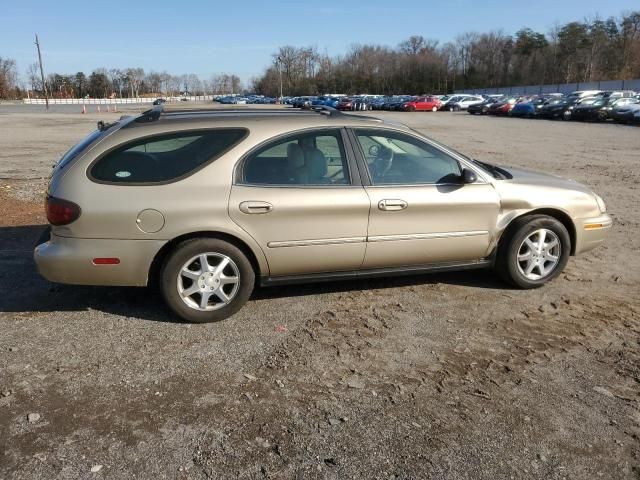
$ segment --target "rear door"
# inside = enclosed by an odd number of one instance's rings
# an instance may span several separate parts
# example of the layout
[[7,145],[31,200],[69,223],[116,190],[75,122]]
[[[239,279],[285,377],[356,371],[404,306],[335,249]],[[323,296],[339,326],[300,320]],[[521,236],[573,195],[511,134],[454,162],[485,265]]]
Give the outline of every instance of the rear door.
[[284,276],[336,271],[349,271],[359,269],[364,258],[369,206],[369,199],[361,183],[350,146],[344,140],[344,131],[338,128],[304,130],[271,140],[258,147],[241,160],[230,196],[229,211],[231,218],[257,241],[263,250],[267,259],[271,276]]
[[460,182],[461,166],[456,159],[438,147],[418,137],[393,129],[353,129],[352,139],[357,142],[370,178],[370,185],[364,186],[371,201],[366,254],[363,268],[377,268],[424,265],[447,262],[466,262],[480,259],[488,255],[497,222],[500,205],[499,197],[492,184],[480,179],[471,185]]

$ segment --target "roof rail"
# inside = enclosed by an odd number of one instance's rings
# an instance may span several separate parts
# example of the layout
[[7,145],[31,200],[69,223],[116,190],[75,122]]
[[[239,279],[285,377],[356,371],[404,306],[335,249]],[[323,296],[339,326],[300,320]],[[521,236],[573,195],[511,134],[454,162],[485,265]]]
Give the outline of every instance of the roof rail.
[[160,104],[144,112],[138,117],[135,120],[135,122],[142,123],[157,121],[163,112],[164,108],[163,104]]

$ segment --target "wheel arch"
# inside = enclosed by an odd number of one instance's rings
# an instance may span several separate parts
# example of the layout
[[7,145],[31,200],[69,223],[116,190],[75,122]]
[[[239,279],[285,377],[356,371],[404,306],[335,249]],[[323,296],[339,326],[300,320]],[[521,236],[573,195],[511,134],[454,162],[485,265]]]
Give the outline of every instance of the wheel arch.
[[569,215],[565,212],[559,209],[551,208],[541,208],[528,211],[511,219],[500,238],[499,245],[509,236],[510,230],[513,225],[515,220],[530,216],[539,215],[546,215],[559,221],[566,228],[570,238],[571,244],[571,256],[575,255],[576,249],[576,240],[577,236],[575,224]]
[[194,231],[179,236],[169,241],[158,251],[153,260],[149,269],[147,284],[150,284],[158,279],[162,265],[169,254],[176,246],[185,241],[196,238],[213,238],[225,241],[235,246],[244,253],[252,266],[257,279],[260,275],[265,273],[261,267],[261,264],[252,248],[244,241],[236,236],[227,233],[216,231]]

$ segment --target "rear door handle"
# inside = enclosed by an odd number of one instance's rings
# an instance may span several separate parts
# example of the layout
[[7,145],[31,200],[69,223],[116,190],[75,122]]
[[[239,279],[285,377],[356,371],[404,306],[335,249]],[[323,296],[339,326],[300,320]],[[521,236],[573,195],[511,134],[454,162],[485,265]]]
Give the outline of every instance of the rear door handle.
[[263,214],[271,212],[273,209],[273,205],[267,202],[261,201],[243,201],[239,206],[240,211],[246,214]]
[[408,207],[408,203],[406,201],[399,199],[382,199],[378,204],[378,209],[385,211],[397,211],[406,209]]

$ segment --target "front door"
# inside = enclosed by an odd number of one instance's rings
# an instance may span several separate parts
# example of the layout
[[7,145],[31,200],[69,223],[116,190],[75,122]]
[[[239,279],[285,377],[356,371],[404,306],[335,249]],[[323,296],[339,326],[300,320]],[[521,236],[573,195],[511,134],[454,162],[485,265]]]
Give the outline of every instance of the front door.
[[477,260],[488,255],[492,234],[495,230],[500,203],[498,195],[492,185],[480,179],[476,183],[464,184],[460,181],[461,165],[456,159],[437,147],[415,136],[389,129],[353,129],[369,172],[371,185],[365,187],[371,202],[366,254],[363,268],[375,268],[426,265],[445,262],[461,262]]
[[255,150],[244,159],[230,195],[229,210],[231,218],[254,238],[263,250],[268,261],[270,277],[336,271],[350,271],[360,268],[364,258],[369,206],[369,199],[355,172],[351,174],[341,128],[304,131],[276,139]]

